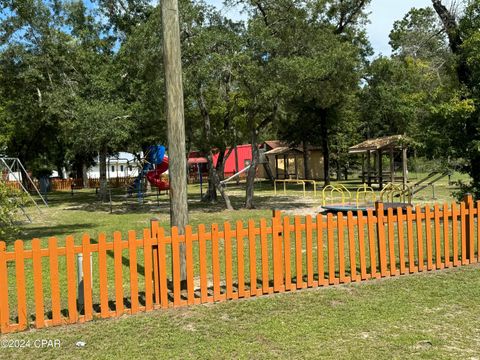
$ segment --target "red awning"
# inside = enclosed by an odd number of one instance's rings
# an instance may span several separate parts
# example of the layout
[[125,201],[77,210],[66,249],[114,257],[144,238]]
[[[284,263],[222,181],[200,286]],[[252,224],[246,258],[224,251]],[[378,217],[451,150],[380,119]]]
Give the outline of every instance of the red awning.
[[188,163],[189,165],[198,164],[208,163],[208,160],[206,158],[202,157],[199,157],[195,158],[190,158],[188,159]]

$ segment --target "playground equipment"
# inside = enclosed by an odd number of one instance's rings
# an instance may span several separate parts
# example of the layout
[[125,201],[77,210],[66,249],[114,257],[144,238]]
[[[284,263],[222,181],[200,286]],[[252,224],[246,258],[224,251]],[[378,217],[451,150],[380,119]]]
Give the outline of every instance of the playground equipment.
[[376,196],[375,192],[372,187],[368,186],[367,184],[363,184],[363,186],[357,189],[356,194],[356,202],[357,206],[362,203],[364,204],[375,203],[377,199]]
[[291,183],[299,185],[299,184],[303,185],[303,196],[306,197],[306,184],[309,183],[313,184],[314,197],[316,197],[317,193],[317,182],[313,180],[295,179],[277,179],[275,180],[274,181],[274,194],[277,195],[277,183],[283,183],[283,194],[286,195],[286,187],[287,183]]
[[[329,185],[322,190],[322,206],[325,211],[336,212],[361,211],[374,210],[377,200],[377,196],[373,188],[365,184],[356,190],[356,196],[355,201],[353,201],[351,192],[341,184],[337,186]],[[395,184],[389,183],[381,191],[379,199],[384,205],[384,209],[392,208],[395,209],[399,207],[404,208],[411,206],[412,200],[412,191],[410,187],[402,184]],[[394,200],[400,198],[399,202]]]
[[[322,205],[325,207],[329,201],[332,205],[337,199],[341,199],[341,204],[343,205],[351,203],[352,198],[351,193],[344,185],[341,184],[336,187],[332,185],[327,185],[322,191]],[[330,193],[330,197],[328,197],[328,193]]]
[[243,169],[230,177],[220,182],[220,183],[222,186],[226,186],[227,183],[238,177],[242,174],[250,169],[251,165],[248,165]]
[[143,198],[144,180],[145,179],[153,186],[160,190],[164,190],[166,191],[170,189],[169,183],[163,180],[162,176],[168,169],[169,162],[168,158],[165,154],[166,150],[164,146],[160,145],[154,145],[149,147],[145,155],[141,169],[137,177],[129,188],[129,194],[134,190],[137,192],[139,199]]
[[447,170],[442,172],[436,171],[432,172],[429,174],[424,178],[413,185],[413,188],[412,195],[414,195],[418,193],[426,188],[431,186],[433,190],[433,195],[434,193],[434,184],[439,181],[448,176],[451,176],[451,171]]
[[[0,159],[0,175],[1,173],[0,181],[8,181],[12,180],[24,192],[35,206],[40,213],[42,212],[38,203],[34,198],[29,190],[25,186],[23,180],[25,180],[25,184],[29,184],[27,186],[32,188],[34,193],[37,194],[43,204],[48,207],[48,205],[45,199],[42,195],[30,176],[21,162],[18,158],[11,158],[5,157]],[[22,208],[24,215],[30,220],[24,209]]]
[[411,188],[407,185],[403,185],[388,183],[382,190],[380,194],[380,200],[383,202],[387,201],[393,203],[395,198],[400,198],[402,203],[406,203],[411,204],[412,202],[412,196],[413,194]]

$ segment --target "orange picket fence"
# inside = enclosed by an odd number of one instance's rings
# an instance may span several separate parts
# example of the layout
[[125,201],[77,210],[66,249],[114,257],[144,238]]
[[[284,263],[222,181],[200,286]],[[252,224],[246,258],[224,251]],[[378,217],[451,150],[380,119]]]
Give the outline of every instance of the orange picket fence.
[[[82,179],[50,179],[50,190],[55,191],[72,191],[72,184],[75,189],[83,189],[83,184]],[[112,178],[108,179],[108,186],[112,188],[120,188],[132,185],[135,178],[131,177],[119,177],[117,178]],[[8,187],[13,188],[20,190],[22,189],[20,183],[13,181],[3,181]],[[91,188],[96,188],[100,187],[100,179],[88,179],[90,189]],[[27,190],[31,191],[35,191],[34,187],[29,183],[27,186]],[[38,190],[40,187],[38,180],[34,179],[33,182]]]
[[[71,190],[71,185],[76,183],[80,183],[82,180],[66,179],[51,179],[50,182],[51,190],[56,191],[67,190]],[[13,181],[5,181],[4,183],[9,187],[14,188],[20,190],[22,189],[21,185],[17,182]],[[28,190],[33,192],[35,189],[31,183],[26,184]],[[40,185],[38,180],[34,179],[33,184],[40,190]]]
[[[108,180],[108,186],[112,188],[120,188],[128,186],[133,184],[135,177],[113,177],[109,179]],[[99,188],[100,186],[100,180],[97,178],[93,178],[89,179],[89,187],[92,188]]]
[[52,191],[62,191],[66,190],[70,191],[72,187],[72,185],[77,186],[81,183],[81,178],[80,180],[70,179],[51,179],[50,182]]
[[41,248],[41,239],[32,239],[30,249],[20,239],[14,243],[13,251],[7,251],[5,242],[0,242],[0,328],[2,333],[49,326],[82,322],[98,318],[109,318],[146,311],[259,296],[275,293],[347,283],[466,265],[480,260],[479,244],[480,232],[478,221],[480,203],[468,198],[459,205],[407,208],[384,211],[381,202],[375,212],[319,215],[315,217],[287,217],[277,211],[271,220],[238,222],[233,226],[226,221],[221,228],[215,223],[208,228],[200,224],[197,229],[187,226],[183,235],[173,226],[169,234],[155,222],[140,235],[130,230],[126,239],[120,232],[113,233],[113,241],[108,241],[105,234],[100,234],[96,240],[84,234],[81,243],[75,243],[74,236],[66,236],[65,245],[60,247],[57,237],[49,238],[47,247]]

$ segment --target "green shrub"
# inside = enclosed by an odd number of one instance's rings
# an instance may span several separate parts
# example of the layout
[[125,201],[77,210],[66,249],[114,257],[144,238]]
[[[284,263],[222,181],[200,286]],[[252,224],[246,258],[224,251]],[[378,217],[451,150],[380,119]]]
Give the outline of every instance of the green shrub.
[[15,237],[19,230],[17,221],[19,212],[21,212],[21,208],[25,203],[25,195],[19,190],[9,187],[4,183],[0,181],[0,239],[5,240],[9,240]]

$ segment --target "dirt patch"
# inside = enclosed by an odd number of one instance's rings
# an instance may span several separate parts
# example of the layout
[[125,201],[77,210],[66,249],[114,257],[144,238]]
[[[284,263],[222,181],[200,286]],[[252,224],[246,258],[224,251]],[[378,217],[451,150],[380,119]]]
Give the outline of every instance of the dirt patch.
[[428,340],[424,340],[419,342],[415,345],[415,349],[420,350],[428,350],[432,348],[433,346],[432,342]]
[[300,208],[285,210],[284,213],[285,215],[292,216],[307,216],[309,215],[313,217],[315,216],[322,211],[322,207],[298,207]]

